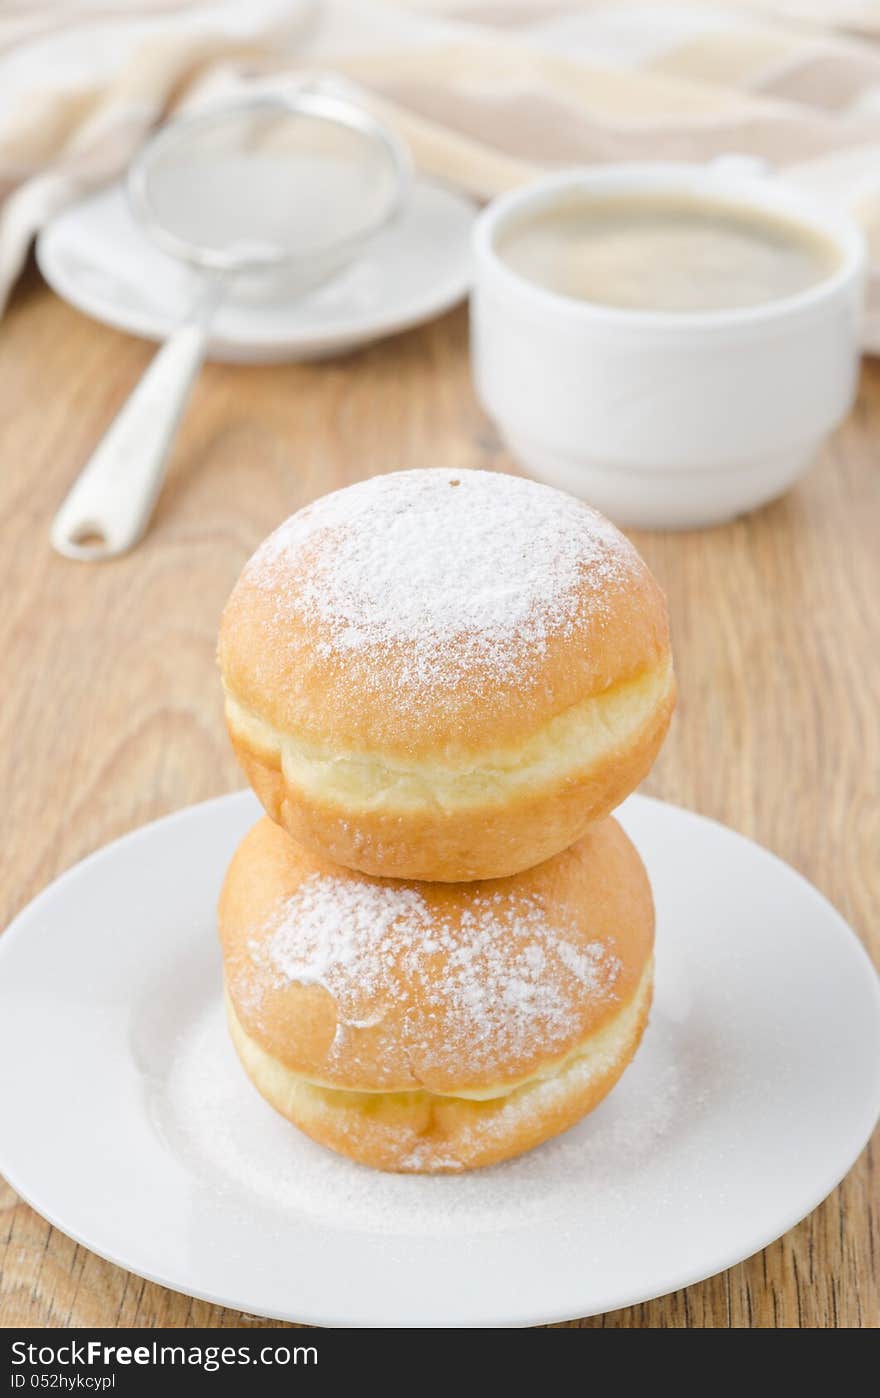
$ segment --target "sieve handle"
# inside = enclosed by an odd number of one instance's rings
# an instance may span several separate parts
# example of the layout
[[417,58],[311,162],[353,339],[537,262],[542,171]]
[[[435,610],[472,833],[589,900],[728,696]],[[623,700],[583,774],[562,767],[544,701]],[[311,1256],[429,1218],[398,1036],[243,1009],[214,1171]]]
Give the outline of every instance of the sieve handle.
[[56,514],[50,532],[52,547],[68,558],[85,561],[106,560],[128,552],[141,538],[147,527],[164,478],[169,451],[193,383],[204,358],[209,318],[200,314],[181,324],[158,352],[118,414]]

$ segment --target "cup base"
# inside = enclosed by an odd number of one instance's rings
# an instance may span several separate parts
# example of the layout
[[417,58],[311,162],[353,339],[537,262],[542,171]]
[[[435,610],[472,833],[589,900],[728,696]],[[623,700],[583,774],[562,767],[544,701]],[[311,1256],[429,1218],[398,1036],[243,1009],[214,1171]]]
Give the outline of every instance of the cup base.
[[805,471],[821,446],[816,441],[754,460],[701,469],[645,468],[617,463],[610,465],[589,457],[560,452],[500,426],[501,437],[513,458],[534,478],[582,498],[620,526],[663,531],[678,531],[718,526],[764,506],[786,492]]

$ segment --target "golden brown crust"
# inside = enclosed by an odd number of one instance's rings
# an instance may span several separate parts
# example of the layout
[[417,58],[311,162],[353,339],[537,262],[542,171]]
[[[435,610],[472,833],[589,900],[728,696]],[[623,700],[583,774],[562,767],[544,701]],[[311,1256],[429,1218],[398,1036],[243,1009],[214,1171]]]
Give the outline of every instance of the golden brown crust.
[[602,1053],[574,1060],[555,1077],[520,1088],[502,1098],[479,1102],[418,1092],[365,1097],[361,1094],[322,1090],[292,1079],[248,1037],[230,1007],[230,1033],[245,1071],[268,1102],[296,1126],[324,1146],[362,1164],[384,1171],[411,1173],[452,1173],[492,1165],[526,1152],[573,1126],[611,1091],[636,1052],[648,1021],[652,989],[651,966],[633,998],[606,1028]]
[[[229,997],[246,1034],[284,1067],[317,1083],[358,1091],[460,1093],[507,1088],[558,1064],[569,1053],[601,1030],[632,997],[652,953],[654,913],[650,887],[638,854],[614,820],[603,821],[567,851],[513,878],[471,884],[403,883],[366,877],[327,863],[294,843],[278,826],[264,819],[246,836],[230,864],[220,901],[219,925]],[[373,922],[386,928],[371,942]]]
[[243,771],[268,815],[304,846],[330,861],[370,875],[446,882],[508,877],[549,859],[582,837],[591,825],[609,815],[649,772],[667,731],[674,706],[674,685],[669,685],[637,731],[622,742],[611,740],[596,759],[586,764],[573,759],[571,768],[549,783],[508,792],[500,782],[484,803],[454,810],[427,800],[422,808],[348,809],[304,790],[283,776],[280,753],[270,751],[229,726],[230,740]]
[[601,624],[595,612],[585,608],[572,628],[549,639],[546,652],[536,654],[512,679],[470,684],[466,681],[438,694],[425,689],[415,700],[398,678],[408,662],[401,646],[381,659],[386,682],[376,684],[376,656],[369,652],[343,657],[323,651],[320,632],[292,617],[279,644],[276,600],[242,576],[227,603],[221,626],[219,656],[224,683],[231,696],[277,730],[338,749],[374,752],[392,758],[429,758],[441,754],[463,760],[478,760],[484,750],[525,740],[559,714],[617,684],[669,663],[668,615],[663,594],[641,559],[635,553],[625,580],[608,584]]
[[623,800],[649,770],[665,734],[675,700],[664,596],[640,556],[615,528],[582,503],[530,481],[484,472],[423,471],[380,477],[314,502],[275,531],[245,568],[223,613],[219,645],[230,735],[244,771],[272,818],[323,857],[373,875],[446,881],[503,877],[542,862],[570,844]]
[[[359,751],[389,758],[477,760],[487,750],[521,743],[559,714],[621,682],[669,664],[669,626],[664,595],[642,559],[624,537],[584,505],[569,499],[566,508],[597,521],[598,553],[585,561],[565,611],[542,626],[541,643],[525,646],[516,664],[505,671],[470,660],[469,637],[447,637],[434,666],[462,675],[458,683],[438,685],[419,663],[422,637],[383,644],[379,666],[375,647],[341,648],[331,644],[327,626],[298,600],[315,568],[333,544],[318,536],[267,576],[256,554],[239,578],[223,614],[219,641],[219,662],[228,694],[274,729],[342,752]],[[546,492],[546,488],[496,474],[492,479]],[[396,478],[404,482],[419,473],[403,472]],[[487,551],[493,547],[491,535],[481,545]]]

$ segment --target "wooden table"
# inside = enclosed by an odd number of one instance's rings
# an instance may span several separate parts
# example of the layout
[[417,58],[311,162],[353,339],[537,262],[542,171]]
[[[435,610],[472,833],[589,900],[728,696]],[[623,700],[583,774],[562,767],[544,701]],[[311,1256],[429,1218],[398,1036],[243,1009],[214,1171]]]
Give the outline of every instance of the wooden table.
[[[31,272],[0,329],[0,519],[4,685],[0,735],[4,813],[2,924],[64,868],[120,833],[179,807],[243,785],[224,735],[213,647],[221,607],[247,555],[276,522],[319,493],[379,471],[432,463],[458,468],[510,465],[470,390],[464,311],[360,353],[323,364],[260,368],[208,367],[196,387],[152,531],[134,555],[109,565],[77,565],[53,556],[46,539],[51,516],[79,467],[148,360],[149,347],[90,322],[54,298]],[[767,845],[811,879],[880,952],[875,908],[880,777],[877,445],[880,440],[880,365],[866,367],[858,407],[809,478],[782,501],[746,520],[702,534],[634,536],[669,595],[681,696],[676,720],[647,790],[719,819]],[[880,1234],[880,1166],[869,1150],[830,1200],[782,1240],[721,1276],[654,1302],[581,1322],[583,1326],[877,1326],[880,1319],[876,1272]],[[51,1228],[0,1181],[0,1325],[259,1325],[264,1322],[169,1292],[102,1261]]]

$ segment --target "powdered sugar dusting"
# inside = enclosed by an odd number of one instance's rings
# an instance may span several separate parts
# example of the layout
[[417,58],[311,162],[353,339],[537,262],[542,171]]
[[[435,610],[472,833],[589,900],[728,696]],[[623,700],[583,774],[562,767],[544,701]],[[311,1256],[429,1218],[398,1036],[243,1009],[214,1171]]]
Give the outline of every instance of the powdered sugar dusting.
[[[632,1209],[663,1210],[690,1172],[712,1181],[718,1169],[712,1142],[700,1145],[699,1133],[707,1102],[717,1102],[716,1078],[723,1071],[693,1027],[654,1015],[643,1047],[608,1100],[574,1129],[520,1158],[467,1174],[440,1176],[383,1174],[336,1155],[304,1136],[262,1100],[235,1059],[220,1000],[216,997],[181,1032],[170,1060],[168,1077],[155,1084],[151,1112],[164,1139],[195,1176],[202,1194],[222,1196],[226,1206],[254,1210],[259,1204],[276,1211],[279,1227],[292,1216],[337,1230],[386,1234],[458,1236],[464,1242],[476,1234],[515,1230],[549,1220],[579,1220],[575,1241],[582,1256],[587,1241],[632,1223]],[[688,1206],[695,1191],[688,1184]]]
[[565,905],[548,908],[540,896],[474,889],[465,912],[455,917],[428,903],[416,887],[314,872],[305,879],[249,944],[253,973],[243,987],[252,1010],[259,1014],[259,1001],[267,987],[296,983],[322,985],[336,1001],[338,1027],[330,1059],[350,1029],[380,1023],[389,1009],[406,1014],[408,1055],[424,1070],[442,1061],[460,1061],[468,1074],[492,1074],[537,1046],[539,1058],[567,1048],[582,1026],[585,1001],[612,998],[621,964],[600,940],[584,944]]
[[381,475],[320,499],[288,519],[259,549],[245,570],[245,579],[273,596],[279,630],[293,617],[316,628],[325,656],[349,657],[364,652],[380,659],[393,651],[397,686],[440,689],[456,686],[466,674],[471,685],[515,680],[526,662],[545,654],[549,636],[569,633],[586,607],[600,625],[606,610],[608,585],[626,576],[638,560],[633,548],[606,519],[571,497],[531,481],[491,472],[428,470]]

